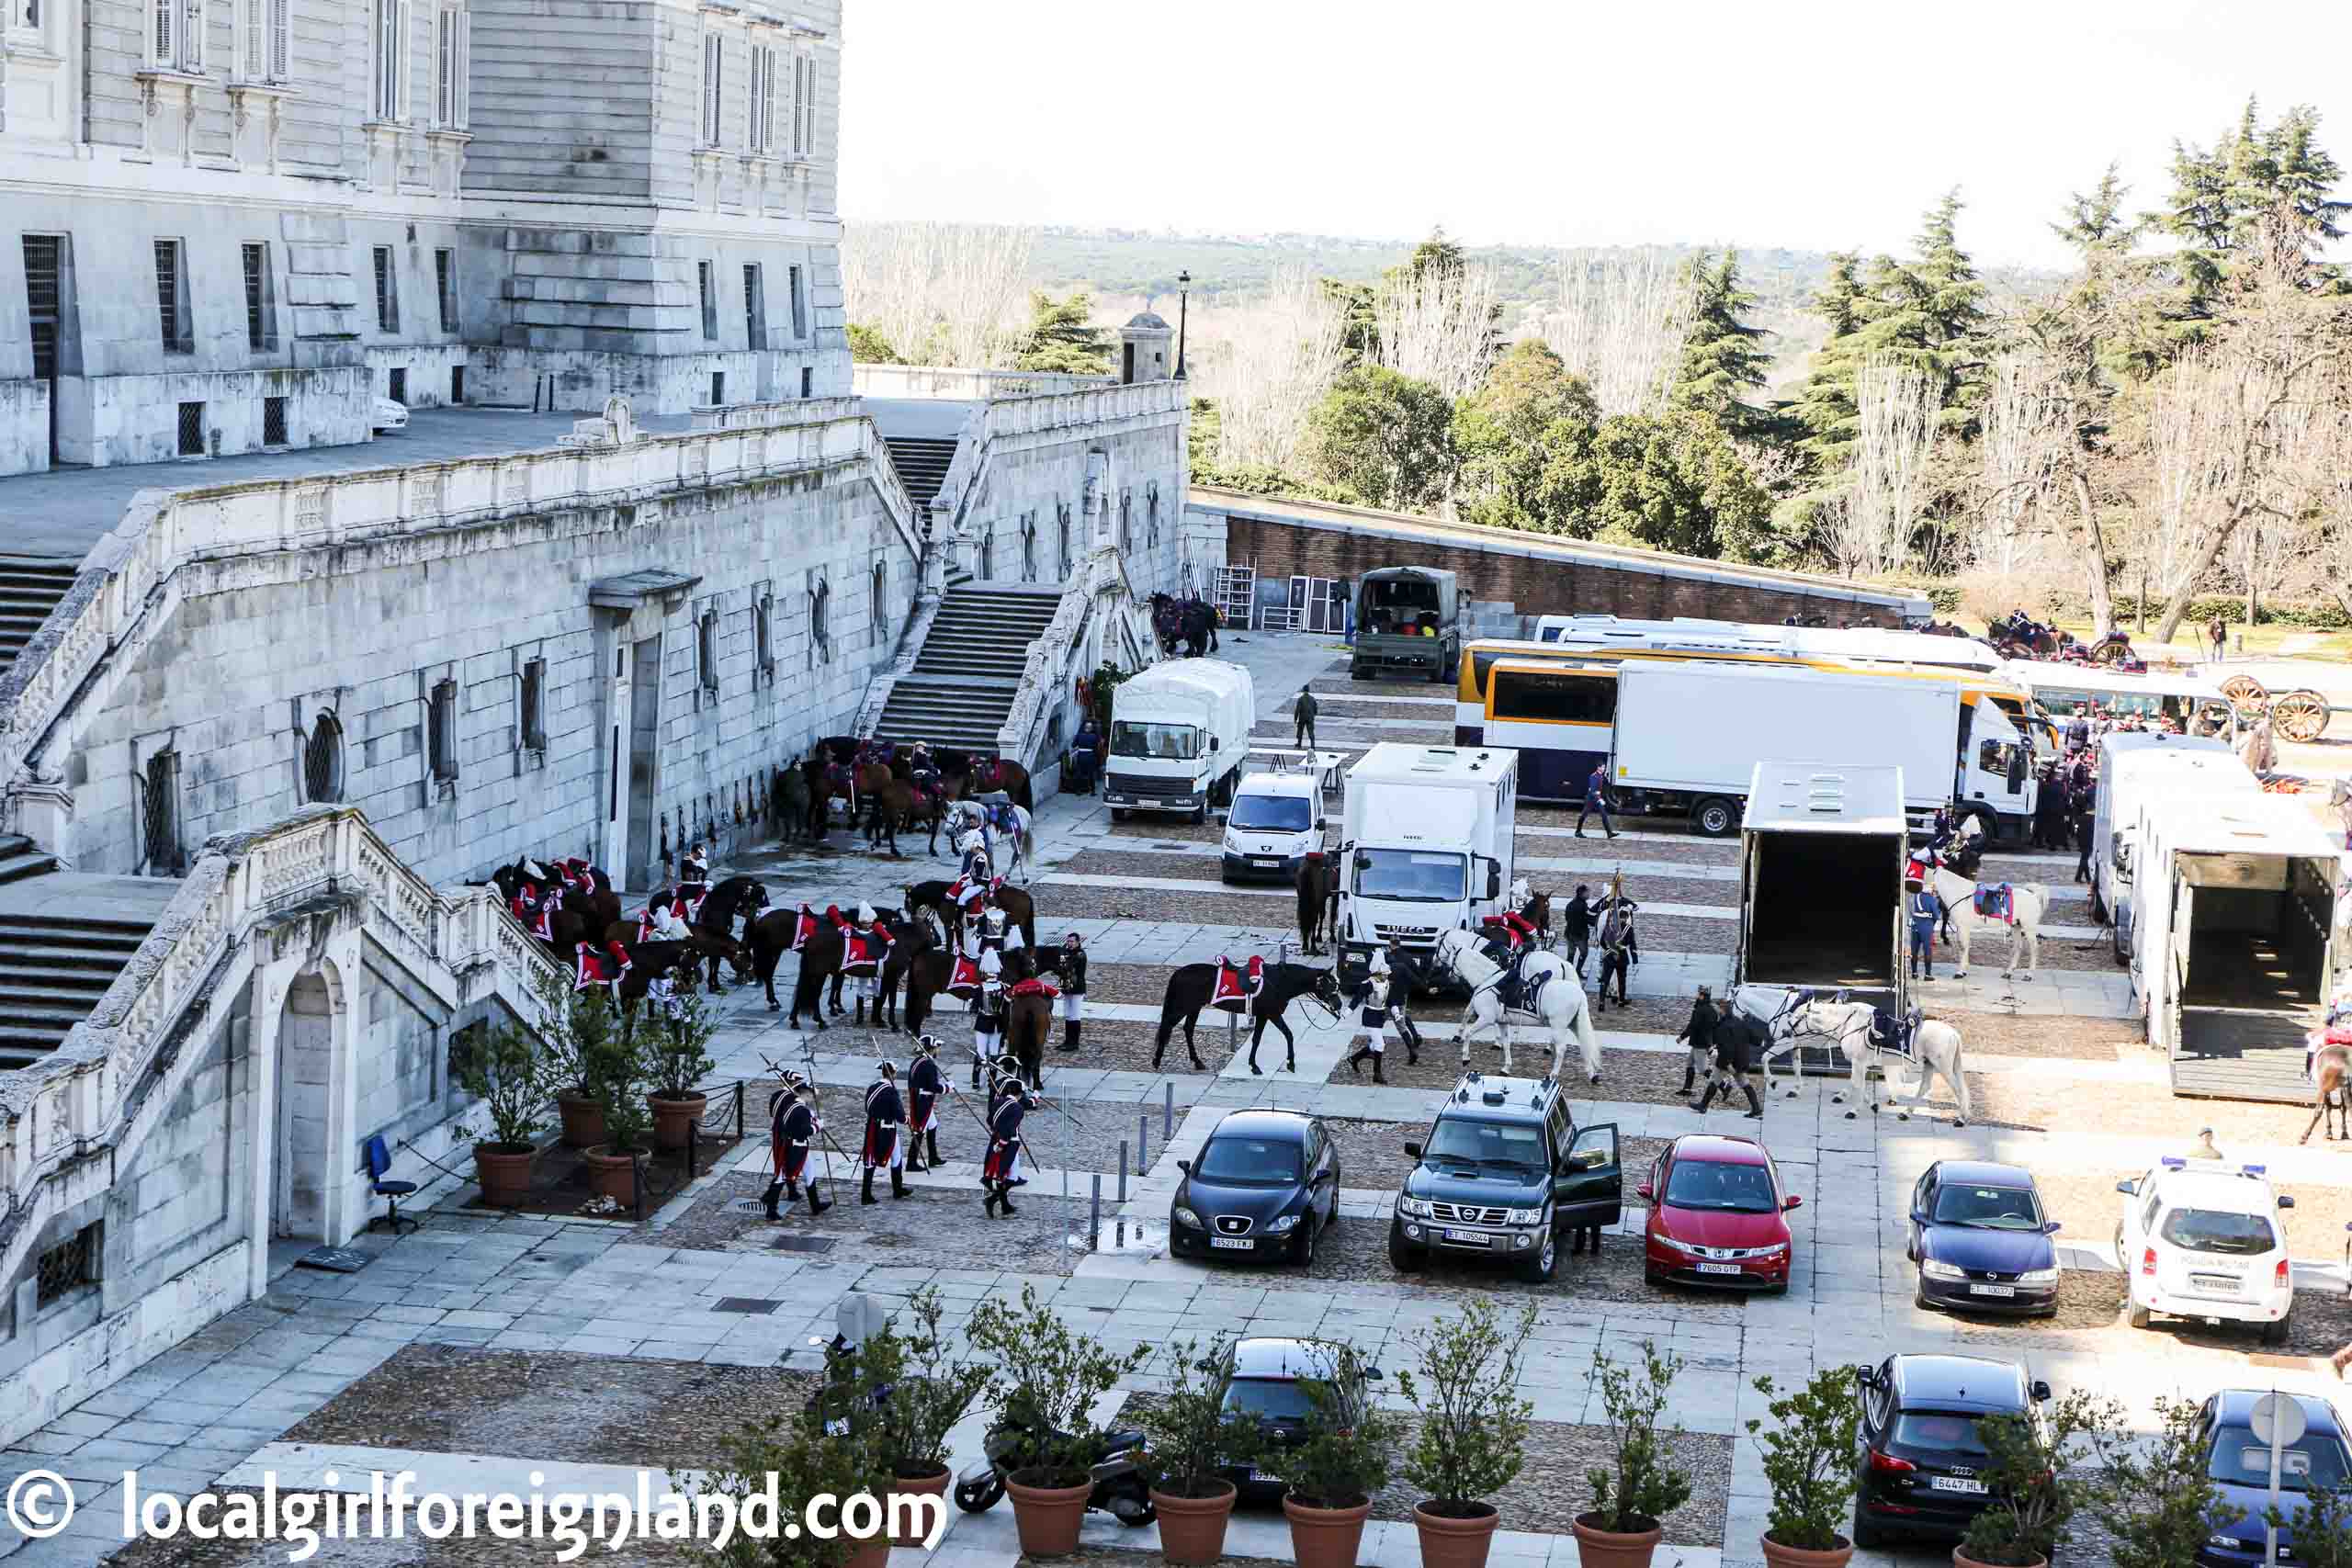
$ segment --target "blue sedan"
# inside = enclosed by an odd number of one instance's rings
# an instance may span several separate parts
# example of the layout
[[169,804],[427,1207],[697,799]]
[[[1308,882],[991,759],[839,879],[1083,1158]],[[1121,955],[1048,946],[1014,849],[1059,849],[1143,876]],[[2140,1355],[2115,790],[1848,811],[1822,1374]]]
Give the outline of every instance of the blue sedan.
[[2057,1310],[2059,1271],[2052,1235],[2060,1225],[2047,1219],[2031,1173],[2019,1167],[1979,1161],[1937,1161],[1921,1178],[1912,1197],[1908,1256],[1918,1269],[1916,1301],[1918,1307],[2052,1316]]
[[[2215,1393],[2199,1410],[2198,1433],[2206,1456],[2206,1472],[2222,1492],[2222,1506],[2211,1520],[2211,1533],[2195,1558],[2200,1568],[2257,1568],[2265,1560],[2270,1450],[2251,1429],[2252,1410],[2265,1391],[2238,1389]],[[2352,1478],[2352,1451],[2347,1450],[2343,1426],[2330,1404],[2313,1395],[2293,1395],[2305,1416],[2306,1431],[2280,1454],[2281,1513],[2289,1522],[2279,1532],[2278,1561],[2283,1564],[2300,1561],[2290,1550],[2290,1536],[2305,1494],[2342,1489]]]

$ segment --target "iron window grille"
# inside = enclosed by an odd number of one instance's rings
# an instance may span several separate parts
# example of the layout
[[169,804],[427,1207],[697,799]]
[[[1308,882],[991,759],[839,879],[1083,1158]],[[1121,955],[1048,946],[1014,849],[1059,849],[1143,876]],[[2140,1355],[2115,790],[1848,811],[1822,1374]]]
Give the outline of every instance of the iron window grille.
[[375,246],[373,250],[373,259],[376,310],[380,333],[397,333],[400,329],[396,271],[394,267],[392,248],[389,246]]
[[96,1263],[101,1253],[99,1222],[79,1229],[69,1240],[40,1253],[36,1267],[36,1310],[44,1309],[82,1287],[96,1282]]
[[288,399],[283,395],[264,398],[263,443],[264,446],[282,446],[289,445],[287,413]]
[[743,270],[743,281],[748,348],[754,350],[765,350],[768,345],[765,316],[763,276],[761,264],[745,264]]
[[715,696],[719,689],[718,660],[718,614],[714,605],[706,609],[697,623],[697,662],[700,685],[704,691]]
[[432,779],[438,784],[453,786],[458,776],[455,725],[457,711],[457,687],[453,679],[445,678],[432,688],[428,701],[428,760]]
[[806,297],[803,268],[796,265],[788,267],[789,307],[793,336],[797,340],[805,341],[808,335],[806,313]]
[[437,249],[435,254],[435,281],[440,329],[446,334],[456,334],[458,330],[458,316],[455,273],[455,252],[450,249]]
[[718,333],[714,263],[707,260],[696,263],[702,333],[705,340],[716,340]]
[[155,241],[153,250],[157,288],[158,319],[162,345],[166,353],[193,353],[193,344],[183,244],[178,239]]
[[245,243],[242,247],[249,348],[257,351],[274,351],[277,346],[274,295],[274,279],[269,265],[269,246],[265,243]]
[[319,715],[304,745],[303,761],[304,781],[309,801],[315,804],[341,802],[344,793],[344,760],[343,735],[335,714],[326,710]]
[[178,875],[185,863],[180,843],[178,758],[175,751],[168,749],[157,751],[149,758],[143,771],[144,799],[142,805],[147,871],[150,875]]
[[207,451],[205,419],[206,403],[200,401],[182,401],[177,406],[176,452],[181,457],[203,457]]

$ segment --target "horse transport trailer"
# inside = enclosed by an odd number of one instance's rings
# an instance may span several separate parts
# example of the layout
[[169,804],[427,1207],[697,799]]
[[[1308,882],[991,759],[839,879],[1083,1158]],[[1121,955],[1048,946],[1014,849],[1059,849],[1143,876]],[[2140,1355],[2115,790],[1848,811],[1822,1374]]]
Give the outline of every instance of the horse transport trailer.
[[2110,926],[2114,953],[2120,964],[2130,962],[2132,919],[2132,859],[2143,816],[2156,805],[2173,800],[2260,794],[2258,782],[2224,740],[2151,731],[2112,731],[2100,739],[2094,804],[2091,857],[2091,912],[2094,921]]
[[2338,846],[2301,804],[2290,797],[2257,794],[2235,797],[2167,800],[2145,814],[2134,856],[2133,976],[2150,1043],[2168,1058],[2175,1094],[2305,1103],[2312,1092],[2301,1077],[2304,1036],[2318,1021],[2346,956],[2340,950],[2333,909],[2343,863]]
[[1821,765],[1760,761],[1748,783],[1743,831],[1740,931],[1733,974],[1735,983],[1854,989],[1888,1010],[1900,1012],[1908,995],[1903,945],[1905,908],[1903,875],[1909,840],[1902,771],[1881,765]]
[[1211,659],[1186,659],[1153,664],[1120,683],[1114,693],[1103,798],[1114,819],[1124,819],[1134,810],[1181,813],[1195,823],[1204,821],[1210,808],[1229,800],[1246,757],[1256,715],[1253,680],[1248,668]]

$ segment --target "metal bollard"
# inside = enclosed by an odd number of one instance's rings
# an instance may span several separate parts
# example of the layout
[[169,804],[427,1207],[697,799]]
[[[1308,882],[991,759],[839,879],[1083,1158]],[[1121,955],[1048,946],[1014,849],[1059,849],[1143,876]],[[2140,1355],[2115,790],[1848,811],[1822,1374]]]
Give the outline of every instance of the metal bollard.
[[1127,1197],[1128,1145],[1124,1138],[1119,1145],[1117,1201],[1124,1205]]
[[1164,1084],[1163,1113],[1163,1143],[1172,1142],[1172,1110],[1173,1086],[1171,1078]]
[[1091,1187],[1090,1212],[1090,1224],[1087,1247],[1090,1251],[1096,1249],[1099,1234],[1102,1190],[1102,1177],[1100,1173],[1093,1173],[1091,1178]]
[[1147,1111],[1139,1116],[1139,1126],[1137,1168],[1139,1175],[1149,1168],[1151,1163],[1148,1153],[1148,1115]]

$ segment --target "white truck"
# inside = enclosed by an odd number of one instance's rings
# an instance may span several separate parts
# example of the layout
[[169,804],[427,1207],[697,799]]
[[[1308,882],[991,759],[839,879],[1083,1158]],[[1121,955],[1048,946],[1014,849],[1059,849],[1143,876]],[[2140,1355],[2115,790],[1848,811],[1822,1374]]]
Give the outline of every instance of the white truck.
[[2313,1091],[2301,1077],[2305,1037],[2340,982],[2343,964],[2333,911],[2343,863],[2339,844],[2296,798],[2256,793],[2229,797],[2165,799],[2143,812],[2132,858],[2132,969],[2150,1043],[2169,1061],[2175,1094],[2307,1103]]
[[1391,942],[1427,953],[1444,929],[1476,929],[1486,915],[1501,911],[1513,878],[1518,757],[1510,749],[1441,749],[1385,741],[1373,746],[1345,776],[1337,924],[1344,953],[1358,956]]
[[2030,751],[2008,718],[1953,672],[1890,671],[1857,672],[1797,666],[1626,660],[1619,665],[1611,759],[1612,792],[1622,808],[1686,813],[1700,834],[1723,838],[1739,830],[1757,761],[1836,769],[1859,761],[1900,770],[1908,818],[1922,825],[1938,808],[1949,808],[1957,820],[1981,817],[1987,841],[2024,833],[2032,818],[2035,784],[2030,773]]
[[2259,795],[2259,784],[2225,740],[2144,731],[2112,731],[2100,739],[2094,795],[2090,911],[2094,921],[2110,926],[2113,951],[2119,963],[2129,963],[2132,879],[2132,858],[2143,816],[2152,804],[2179,798]]
[[1232,796],[1221,841],[1221,882],[1270,878],[1294,884],[1306,853],[1324,849],[1333,795],[1339,792],[1344,752],[1256,748],[1248,752],[1243,774]]
[[1246,667],[1217,660],[1189,658],[1151,665],[1121,683],[1114,693],[1103,796],[1114,820],[1124,820],[1135,810],[1182,814],[1196,824],[1229,797],[1242,767],[1256,714],[1253,681]]

